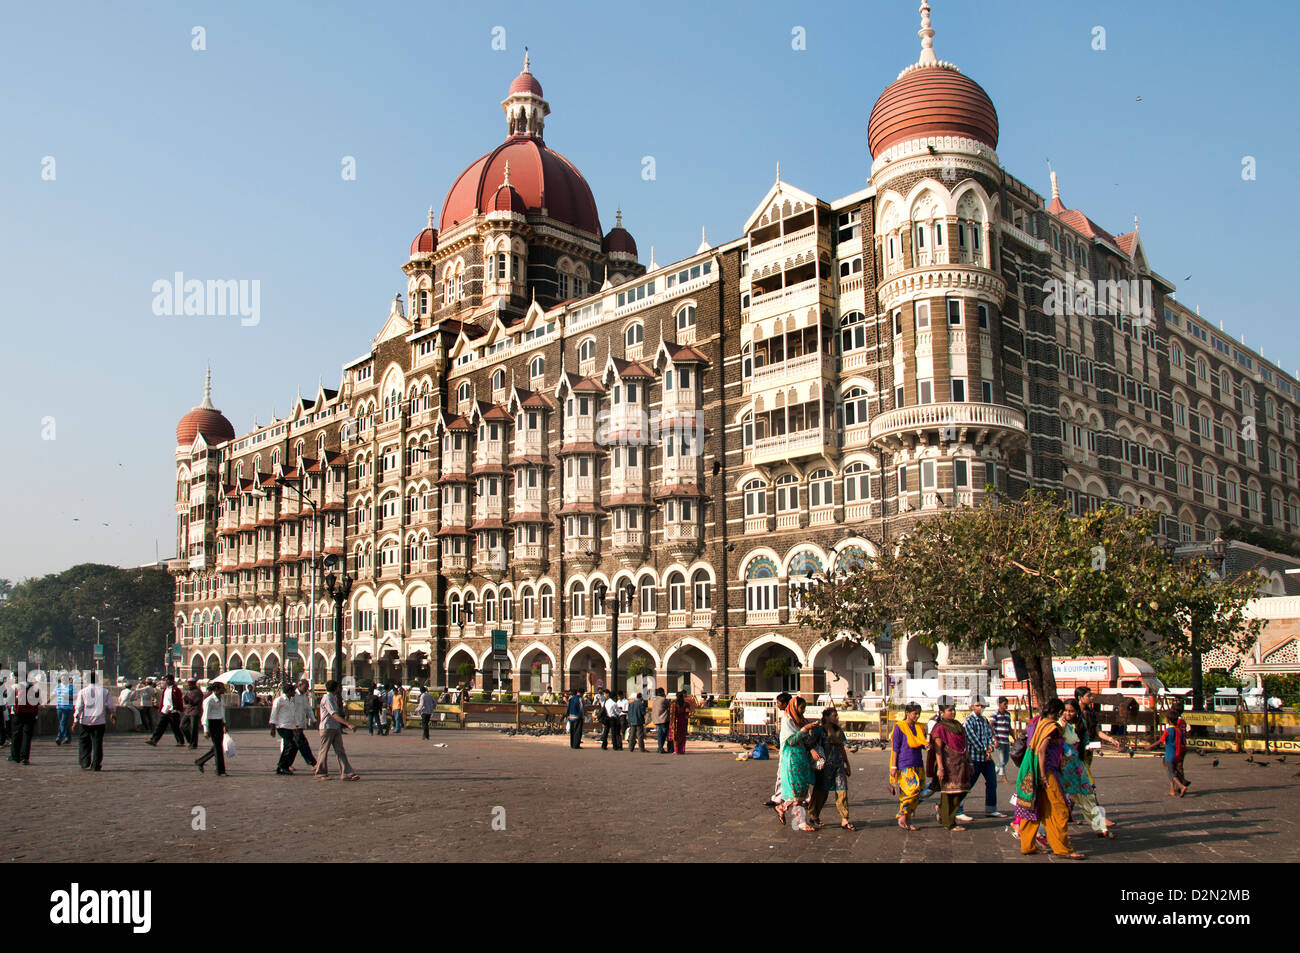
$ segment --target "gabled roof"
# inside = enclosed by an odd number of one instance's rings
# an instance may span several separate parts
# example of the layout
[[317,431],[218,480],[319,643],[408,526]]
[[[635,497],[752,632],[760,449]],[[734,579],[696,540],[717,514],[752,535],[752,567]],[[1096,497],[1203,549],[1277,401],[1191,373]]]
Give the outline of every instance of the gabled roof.
[[781,181],[779,177],[746,221],[743,229],[746,233],[752,230],[754,226],[773,204],[783,205],[788,201],[794,209],[802,204],[814,209],[818,202],[816,196]]
[[608,358],[600,379],[607,385],[612,375],[620,379],[637,379],[652,380],[656,376],[653,369],[640,361],[630,361],[615,357],[611,354]]
[[662,361],[666,360],[672,363],[699,363],[706,364],[710,363],[706,355],[691,345],[681,345],[663,340],[654,360],[654,366],[657,370],[662,368]]

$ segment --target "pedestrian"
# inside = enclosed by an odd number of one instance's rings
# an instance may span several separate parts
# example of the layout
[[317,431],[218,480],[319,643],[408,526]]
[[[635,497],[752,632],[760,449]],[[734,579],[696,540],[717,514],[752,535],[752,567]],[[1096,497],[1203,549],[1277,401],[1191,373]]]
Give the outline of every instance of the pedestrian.
[[898,827],[914,832],[918,828],[912,824],[913,814],[920,803],[925,784],[925,776],[923,772],[924,754],[928,744],[924,728],[918,722],[922,707],[915,703],[908,703],[904,709],[904,720],[895,723],[891,736],[890,782],[889,787],[891,795],[899,796]]
[[1078,805],[1085,821],[1099,837],[1110,838],[1115,837],[1108,829],[1104,813],[1097,805],[1093,781],[1079,751],[1079,738],[1076,727],[1081,717],[1080,706],[1075,698],[1065,699],[1061,720],[1062,750],[1061,778],[1068,805]]
[[326,684],[326,694],[321,698],[319,727],[321,736],[320,747],[320,756],[313,777],[329,780],[328,757],[330,749],[334,749],[340,765],[340,777],[344,780],[359,780],[359,775],[354,772],[345,752],[342,740],[342,731],[354,732],[355,728],[347,723],[342,714],[342,705],[337,694],[339,686],[337,680],[330,679]]
[[71,678],[66,675],[60,677],[60,682],[56,689],[56,711],[58,727],[56,737],[56,747],[71,742],[71,725],[74,711],[76,691]]
[[152,679],[147,679],[139,692],[139,708],[142,726],[145,730],[152,731],[154,727],[154,712],[157,701],[157,693]]
[[31,746],[36,730],[40,698],[40,687],[27,681],[22,681],[15,684],[16,694],[14,698],[12,722],[13,734],[9,760],[24,765],[29,764]]
[[395,734],[400,734],[404,725],[404,707],[406,700],[406,695],[400,683],[396,683],[393,687],[391,693],[392,725]]
[[[776,696],[774,704],[775,708],[774,716],[778,730],[778,759],[780,747],[786,739],[786,732],[794,730],[793,723],[788,720],[786,714],[786,709],[792,697],[789,692],[783,691]],[[781,785],[781,777],[778,763],[778,771],[774,784],[774,790],[772,796],[763,803],[775,809],[782,802]]]
[[308,680],[304,677],[299,680],[293,699],[295,711],[293,728],[295,744],[299,753],[308,765],[315,767],[317,760],[313,754],[306,736],[306,731],[314,722],[310,689]]
[[797,831],[810,832],[816,829],[808,821],[806,814],[810,788],[814,779],[813,763],[808,750],[813,746],[813,732],[818,723],[806,721],[803,716],[807,702],[801,697],[793,697],[786,709],[786,718],[791,724],[783,729],[779,768],[782,790],[782,803],[776,807],[778,818],[784,826],[787,813],[793,811],[791,826]]
[[271,735],[279,737],[281,744],[280,754],[275,771],[276,775],[293,775],[292,765],[298,752],[293,733],[293,726],[297,719],[296,707],[294,703],[295,687],[291,682],[285,682],[281,688],[281,692],[274,700],[269,717]]
[[201,720],[201,726],[204,737],[211,740],[211,749],[193,762],[203,774],[207,761],[215,756],[217,765],[217,776],[227,775],[223,745],[224,737],[224,705],[222,697],[226,686],[218,680],[208,684],[208,692],[203,700]]
[[240,707],[255,706],[258,702],[258,698],[251,684],[246,685],[240,697]]
[[1122,744],[1110,735],[1100,729],[1100,712],[1097,702],[1097,696],[1087,686],[1077,686],[1074,692],[1075,699],[1079,704],[1080,716],[1077,726],[1080,742],[1080,754],[1090,773],[1094,753],[1093,742],[1110,744],[1118,750],[1122,750]]
[[628,714],[630,703],[625,692],[619,691],[617,694],[617,698],[619,713],[619,729],[621,737],[626,738],[629,726]]
[[116,722],[115,704],[111,694],[96,683],[96,673],[92,670],[88,675],[88,681],[78,694],[74,706],[74,724],[79,726],[79,763],[83,770],[101,771],[103,758],[103,740],[107,721]]
[[651,719],[656,731],[657,750],[659,754],[665,753],[665,744],[668,738],[670,707],[664,687],[657,687],[651,706]]
[[[982,698],[976,697],[971,702],[971,711],[964,723],[967,740],[967,749],[973,770],[972,785],[982,777],[985,783],[985,816],[991,818],[1001,818],[1006,816],[997,808],[997,780],[993,755],[996,749],[996,742],[993,728],[983,716],[985,706]],[[967,816],[963,809],[962,816]],[[964,799],[959,809],[964,805]]]
[[689,715],[692,710],[692,706],[684,691],[678,691],[674,700],[670,705],[669,722],[669,734],[675,754],[684,754],[689,727]]
[[965,831],[964,825],[972,819],[960,811],[960,803],[970,788],[971,765],[965,729],[961,722],[957,720],[955,704],[945,700],[940,705],[940,717],[931,734],[927,757],[927,773],[938,785],[940,796],[939,812],[941,824],[950,831]]
[[125,684],[118,696],[116,708],[120,711],[127,711],[131,713],[133,722],[133,730],[141,730],[141,716],[134,704],[134,692],[133,687],[129,684]]
[[617,702],[608,688],[607,688],[602,690],[601,712],[603,729],[601,739],[602,750],[608,750],[608,743],[612,735],[614,751],[622,750],[622,733],[620,729],[620,714]]
[[1182,704],[1174,703],[1169,709],[1167,715],[1167,726],[1154,743],[1150,745],[1150,750],[1164,749],[1164,764],[1170,787],[1166,796],[1184,797],[1189,786],[1182,774],[1182,765],[1186,752],[1186,725],[1182,717]]
[[639,742],[640,752],[645,753],[645,723],[647,706],[642,693],[638,692],[635,698],[629,702],[627,713],[628,728],[627,745],[629,751],[635,751]]
[[1045,830],[1047,843],[1055,855],[1078,860],[1085,859],[1083,854],[1073,851],[1067,829],[1069,812],[1060,771],[1063,754],[1063,743],[1059,719],[1065,707],[1059,698],[1051,698],[1043,705],[1041,713],[1026,726],[1027,745],[1020,764],[1016,790],[1016,811],[1022,855],[1039,853],[1037,837],[1040,826]]
[[997,700],[997,710],[992,719],[991,726],[993,730],[995,742],[993,757],[997,774],[1006,783],[1012,783],[1007,776],[1006,767],[1009,760],[1011,740],[1013,729],[1012,717],[1009,710],[1009,699],[1005,696],[1000,696]]
[[421,717],[423,740],[430,740],[429,729],[431,718],[435,711],[435,701],[427,686],[421,686],[417,704],[416,714]]
[[369,733],[373,736],[378,728],[382,728],[381,719],[381,714],[383,702],[383,684],[376,684],[372,689],[367,704]]
[[168,728],[172,731],[177,747],[186,745],[180,726],[181,713],[183,706],[183,697],[171,674],[164,677],[160,693],[158,712],[158,719],[151,738],[146,739],[146,743],[155,746]]
[[182,732],[191,750],[197,749],[201,720],[201,713],[204,696],[202,691],[198,688],[197,681],[192,678],[186,681],[186,690],[182,696]]
[[845,830],[857,831],[849,819],[847,782],[851,769],[843,730],[840,724],[837,710],[833,707],[828,707],[823,710],[820,723],[813,733],[813,745],[823,753],[822,767],[816,767],[809,814],[813,827],[822,827],[821,811],[833,791],[836,798],[836,808],[841,818],[840,827]]
[[577,689],[570,689],[566,712],[566,716],[570,746],[573,749],[580,749],[585,713],[582,699]]

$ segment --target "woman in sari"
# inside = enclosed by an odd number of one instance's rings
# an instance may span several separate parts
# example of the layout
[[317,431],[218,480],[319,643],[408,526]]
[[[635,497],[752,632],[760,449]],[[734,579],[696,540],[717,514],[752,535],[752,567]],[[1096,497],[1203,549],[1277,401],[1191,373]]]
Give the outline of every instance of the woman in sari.
[[669,739],[676,754],[684,754],[691,707],[687,700],[684,691],[679,691],[670,706],[669,719]]
[[817,723],[806,721],[803,716],[807,703],[802,697],[794,697],[786,708],[786,717],[790,724],[783,726],[779,766],[782,802],[777,808],[778,817],[784,825],[787,811],[794,809],[793,827],[801,831],[813,831],[817,829],[807,822],[805,810],[808,800],[808,790],[814,780],[814,772],[809,750],[813,745],[813,730],[817,727]]
[[895,723],[891,736],[890,780],[889,787],[890,793],[899,797],[898,825],[905,830],[914,831],[918,829],[912,824],[912,817],[921,799],[926,782],[923,767],[927,741],[924,728],[918,722],[921,706],[915,703],[906,705],[904,720]]
[[931,734],[927,757],[927,774],[937,782],[941,796],[939,808],[941,824],[951,831],[965,831],[965,827],[958,824],[957,819],[961,798],[971,789],[968,777],[969,760],[964,727],[955,717],[955,705],[946,702],[940,706],[940,717]]
[[1113,838],[1114,834],[1109,831],[1104,815],[1096,803],[1095,790],[1091,776],[1079,750],[1079,737],[1076,727],[1082,715],[1078,701],[1072,698],[1066,700],[1061,722],[1062,752],[1061,776],[1068,805],[1079,807],[1084,818],[1098,837]]
[[1018,821],[1022,855],[1040,852],[1035,842],[1040,826],[1045,829],[1047,841],[1054,854],[1071,859],[1082,860],[1085,856],[1072,850],[1067,829],[1069,810],[1060,771],[1063,754],[1063,743],[1059,719],[1065,707],[1060,699],[1052,698],[1044,705],[1040,716],[1032,722],[1027,731],[1031,731],[1019,772],[1016,790],[1016,817]]
[[814,827],[823,827],[820,814],[831,792],[835,793],[837,810],[841,818],[840,828],[850,831],[857,831],[849,819],[847,781],[851,768],[845,743],[844,733],[839,723],[837,710],[832,706],[824,709],[820,723],[812,733],[812,745],[823,753],[822,767],[816,769],[810,811],[810,821]]

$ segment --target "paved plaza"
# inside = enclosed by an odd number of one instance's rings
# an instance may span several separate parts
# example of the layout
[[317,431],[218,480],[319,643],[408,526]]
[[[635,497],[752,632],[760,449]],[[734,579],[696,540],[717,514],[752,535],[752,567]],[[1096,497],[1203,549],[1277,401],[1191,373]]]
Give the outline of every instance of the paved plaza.
[[[190,750],[175,748],[169,738],[153,749],[138,735],[109,735],[103,773],[80,771],[74,746],[58,747],[47,737],[38,738],[29,767],[0,759],[0,798],[9,838],[2,856],[13,861],[346,861],[835,860],[895,862],[1004,861],[1020,864],[1064,863],[1047,856],[1023,858],[1003,822],[977,817],[969,832],[949,833],[938,827],[928,804],[918,812],[919,831],[908,834],[894,826],[895,802],[886,789],[887,753],[878,750],[852,754],[851,809],[858,833],[840,831],[832,804],[824,812],[825,830],[806,835],[781,827],[761,801],[771,793],[777,762],[735,761],[736,746],[696,741],[685,756],[603,751],[589,739],[575,752],[563,738],[511,738],[492,731],[441,731],[424,743],[418,731],[381,737],[359,732],[345,741],[361,782],[315,781],[300,762],[294,778],[273,774],[278,742],[263,732],[236,732],[238,755],[227,778],[198,774]],[[1186,764],[1192,787],[1186,799],[1169,799],[1162,764],[1154,758],[1103,757],[1095,763],[1101,799],[1118,825],[1114,841],[1097,840],[1082,825],[1070,828],[1076,844],[1092,861],[1237,862],[1300,860],[1300,799],[1296,759],[1261,766],[1240,755],[1193,757]],[[196,806],[204,809],[207,830],[191,829]],[[982,809],[982,784],[968,805]],[[1004,806],[1011,788],[1000,790]]]

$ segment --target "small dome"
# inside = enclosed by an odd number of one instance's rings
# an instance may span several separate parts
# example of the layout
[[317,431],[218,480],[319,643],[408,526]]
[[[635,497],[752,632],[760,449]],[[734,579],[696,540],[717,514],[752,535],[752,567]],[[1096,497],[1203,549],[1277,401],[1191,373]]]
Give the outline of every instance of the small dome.
[[192,445],[197,435],[201,433],[208,444],[218,444],[234,438],[235,434],[232,424],[211,403],[211,377],[209,368],[206,376],[203,402],[183,416],[179,422],[176,430],[177,446],[187,448]]
[[436,251],[437,243],[437,231],[434,225],[434,209],[430,207],[428,213],[428,225],[412,240],[410,248],[410,257],[414,258],[418,256],[429,255]]
[[527,214],[527,207],[521,195],[511,185],[503,184],[497,190],[488,211],[505,212],[511,212],[521,214]]
[[512,82],[509,88],[509,94],[524,93],[530,93],[539,97],[543,96],[543,91],[541,85],[529,71],[523,71]]
[[632,235],[622,227],[622,221],[621,208],[616,213],[616,225],[604,237],[602,245],[603,252],[608,255],[627,255],[633,259],[637,259],[637,247]]

